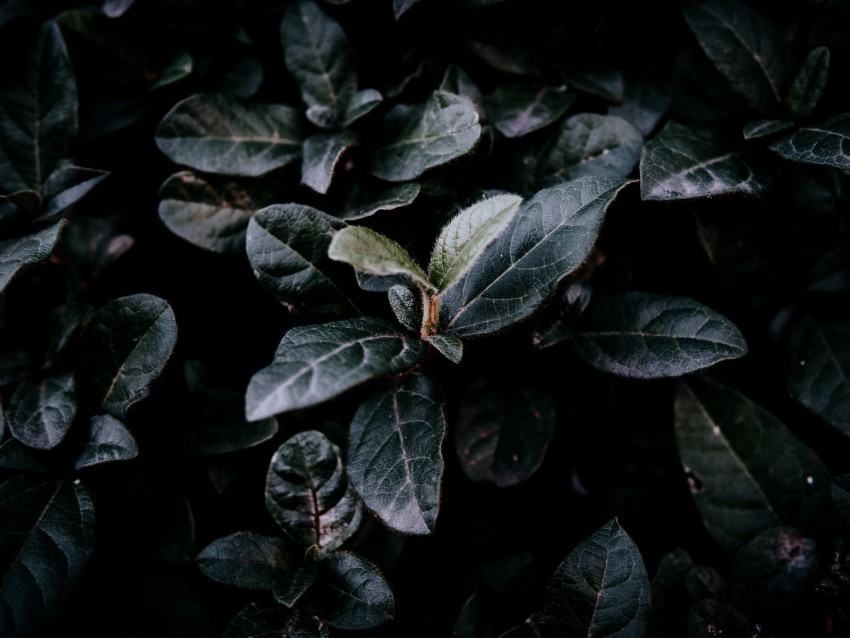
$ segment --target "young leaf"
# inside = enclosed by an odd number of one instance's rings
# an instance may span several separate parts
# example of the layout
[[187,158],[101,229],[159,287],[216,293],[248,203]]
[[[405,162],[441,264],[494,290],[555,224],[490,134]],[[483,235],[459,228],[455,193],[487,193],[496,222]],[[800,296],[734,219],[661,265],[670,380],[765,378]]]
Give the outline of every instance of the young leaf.
[[562,122],[557,135],[542,151],[537,168],[537,184],[546,186],[583,176],[627,177],[638,163],[643,145],[643,136],[635,126],[620,117],[590,113],[582,113],[573,116]]
[[463,210],[444,226],[437,238],[428,269],[428,276],[438,290],[443,291],[467,273],[481,257],[485,249],[497,239],[519,208],[522,198],[511,194],[503,194],[487,198]]
[[788,386],[792,397],[832,426],[850,437],[850,322],[845,320],[821,323],[805,321],[795,327],[792,336],[788,370]]
[[604,177],[583,177],[541,191],[523,203],[498,238],[485,249],[476,265],[440,294],[440,322],[444,332],[461,337],[492,333],[525,319],[535,312],[550,295],[560,280],[578,268],[587,258],[595,244],[607,207],[626,184],[626,180]]
[[8,411],[6,415],[10,432],[17,440],[30,447],[42,450],[52,449],[63,440],[73,421],[77,411],[76,396],[73,376],[70,372],[45,377],[37,381],[24,381],[17,386],[9,401]]
[[776,113],[782,107],[789,81],[788,53],[781,35],[763,14],[743,3],[731,0],[697,0],[683,10],[685,19],[703,49],[719,71],[726,77],[732,87],[755,109],[766,114]]
[[435,289],[427,275],[402,246],[385,236],[366,227],[348,226],[335,233],[328,249],[328,255],[331,259],[351,264],[357,271],[372,275],[384,276],[391,275],[403,275],[422,288],[431,291]]
[[388,299],[392,310],[399,323],[409,330],[416,332],[419,330],[422,318],[422,314],[421,299],[410,288],[400,285],[394,285],[388,291]]
[[645,632],[650,608],[650,585],[640,551],[615,517],[574,548],[557,568],[546,589],[539,623],[544,636],[618,636],[639,638]]
[[454,439],[454,446],[464,472],[472,481],[489,481],[501,487],[516,485],[528,479],[540,466],[555,427],[555,408],[551,397],[542,389],[524,385],[506,387],[493,379],[485,377],[478,380],[463,398],[458,413]]
[[401,182],[415,179],[431,168],[441,165],[466,154],[474,148],[481,134],[478,114],[470,99],[442,91],[434,91],[425,103],[416,105],[398,104],[385,116],[369,168],[372,175],[388,181]]
[[688,298],[637,291],[631,291],[611,297],[583,314],[569,341],[574,351],[589,364],[601,370],[621,376],[635,378],[655,378],[679,376],[711,366],[721,361],[743,357],[747,352],[747,344],[742,334],[732,322],[703,304]]
[[85,484],[26,475],[16,476],[0,484],[0,553],[3,557],[0,587],[0,636],[25,636],[53,617],[69,594],[76,586],[93,549],[95,516],[93,501]]
[[16,273],[25,267],[44,261],[51,255],[67,222],[63,219],[43,229],[22,237],[0,241],[0,293],[4,290]]
[[247,256],[261,285],[278,301],[290,308],[307,316],[320,316],[350,314],[357,310],[353,303],[331,278],[333,264],[327,254],[333,233],[346,227],[344,222],[311,207],[293,203],[269,206],[257,212],[248,223],[246,238]]
[[138,448],[134,438],[121,421],[109,415],[97,415],[90,418],[89,440],[73,466],[78,470],[87,467],[104,463],[132,459],[138,455]]
[[460,363],[463,353],[463,341],[456,336],[443,334],[437,334],[435,335],[429,335],[425,337],[425,341],[431,345],[439,352],[451,362],[456,364]]
[[389,187],[376,193],[364,193],[362,188],[355,187],[354,193],[351,198],[346,204],[345,208],[339,216],[347,220],[359,220],[370,216],[379,211],[401,208],[413,203],[420,193],[421,187],[418,182],[410,182]]
[[292,562],[287,550],[286,543],[281,539],[245,531],[240,532],[216,539],[200,551],[195,560],[202,573],[209,578],[217,582],[237,587],[255,590],[272,590],[285,570],[292,568]]
[[380,92],[374,89],[364,89],[354,94],[350,100],[343,115],[342,127],[347,127],[370,112],[382,102],[384,98]]
[[303,137],[301,123],[297,111],[282,104],[251,103],[227,94],[195,94],[177,103],[163,118],[156,131],[156,145],[171,160],[198,170],[218,174],[244,176],[259,176],[290,163],[301,157]]
[[246,399],[246,415],[249,421],[255,421],[284,412],[319,404],[371,379],[409,370],[425,356],[422,342],[400,333],[389,323],[377,318],[364,317],[324,324],[297,326],[285,334],[280,343],[271,364],[255,374],[248,385]]
[[796,437],[772,414],[737,392],[714,381],[698,378],[678,381],[674,408],[676,437],[680,456],[691,487],[691,493],[708,531],[726,551],[734,551],[765,530],[782,525],[792,525],[802,530],[817,530],[827,520],[830,513],[830,478],[827,470],[817,455]]
[[688,638],[714,638],[719,635],[728,636],[735,638],[751,638],[760,634],[760,628],[732,605],[722,600],[706,599],[694,603],[689,609],[687,618]]
[[46,179],[43,189],[43,204],[38,219],[45,219],[57,216],[65,212],[80,200],[107,177],[109,173],[105,171],[74,166],[61,166],[51,173]]
[[83,333],[81,346],[87,396],[96,406],[117,419],[123,419],[132,405],[148,396],[152,386],[164,368],[176,345],[177,325],[174,312],[166,301],[150,294],[139,293],[111,300],[97,310]]
[[517,138],[543,128],[559,119],[563,115],[576,99],[576,94],[562,85],[557,87],[524,83],[512,83],[508,84],[500,84],[495,91],[484,98],[484,106],[495,127],[508,138]]
[[326,194],[330,186],[336,166],[345,151],[354,145],[359,141],[359,136],[351,132],[314,134],[304,141],[301,182],[320,194]]
[[281,34],[286,65],[300,86],[302,99],[308,107],[321,106],[332,110],[337,117],[343,113],[357,89],[357,81],[353,50],[341,26],[329,16],[312,0],[296,0],[287,7],[281,25]]
[[333,627],[346,630],[368,629],[382,624],[392,619],[395,612],[394,600],[391,589],[375,566],[359,556],[345,551],[324,555],[319,564],[319,574],[316,585],[316,599],[317,615]]
[[46,180],[67,156],[76,137],[78,116],[77,89],[74,71],[60,29],[54,20],[47,20],[42,25],[29,51],[23,52],[23,58],[7,69],[9,80],[0,91],[0,187],[8,192],[30,189],[41,193]]
[[356,532],[362,518],[362,506],[348,482],[339,448],[319,431],[305,431],[294,435],[282,444],[272,457],[267,475],[265,498],[266,506],[276,521],[295,541],[304,546],[315,545],[326,552],[337,548]]
[[640,167],[641,199],[646,200],[669,200],[705,197],[733,193],[755,196],[763,194],[769,185],[767,179],[755,171],[742,152],[733,150],[713,137],[670,120],[657,136],[646,143],[641,154]]
[[770,148],[781,157],[790,161],[830,166],[842,169],[850,168],[850,113],[844,113],[800,127],[794,132],[773,143]]
[[426,376],[415,374],[404,377],[398,385],[367,400],[357,410],[350,426],[347,470],[351,484],[369,510],[373,511],[390,529],[406,534],[428,534],[434,531],[439,510],[443,463],[441,448],[446,429],[442,391]]
[[791,118],[797,120],[807,117],[813,112],[819,101],[826,86],[830,57],[829,50],[825,47],[816,47],[810,51],[806,59],[794,78],[788,93],[785,104],[785,110]]

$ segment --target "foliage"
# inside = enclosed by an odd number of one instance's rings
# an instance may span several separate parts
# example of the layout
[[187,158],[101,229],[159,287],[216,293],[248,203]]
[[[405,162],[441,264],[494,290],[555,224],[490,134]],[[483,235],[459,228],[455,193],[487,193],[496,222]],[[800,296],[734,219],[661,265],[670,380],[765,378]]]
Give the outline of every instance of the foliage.
[[844,0],[777,5],[753,0],[693,0],[664,4],[474,0],[12,1],[0,10],[0,161],[0,635],[11,638],[64,634],[228,638],[377,636],[698,638],[703,636],[832,637],[850,634],[850,226],[848,222],[850,7]]

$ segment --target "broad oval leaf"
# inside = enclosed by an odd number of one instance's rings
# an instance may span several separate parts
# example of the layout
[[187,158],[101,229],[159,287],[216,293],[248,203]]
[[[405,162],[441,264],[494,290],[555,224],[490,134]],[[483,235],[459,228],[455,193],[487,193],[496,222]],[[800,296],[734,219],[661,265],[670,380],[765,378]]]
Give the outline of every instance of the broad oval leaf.
[[249,421],[255,421],[287,411],[309,407],[323,402],[372,379],[409,370],[425,356],[422,342],[401,333],[389,323],[378,318],[364,317],[324,324],[297,326],[285,334],[280,343],[271,364],[253,375],[248,385],[246,399],[246,415]]
[[138,447],[133,436],[122,422],[110,415],[96,415],[90,418],[89,429],[89,438],[85,446],[75,462],[75,468],[80,469],[104,463],[132,459],[138,455]]
[[63,602],[79,581],[94,545],[95,509],[87,487],[82,483],[38,477],[26,474],[13,477],[0,485],[0,557],[0,636],[15,636],[29,634],[55,615]]
[[446,429],[443,392],[426,376],[415,374],[404,377],[398,385],[367,400],[357,410],[351,423],[347,459],[347,470],[351,484],[367,508],[372,511],[391,529],[406,534],[429,534],[434,531],[439,510],[443,463],[441,448]]
[[732,149],[712,136],[670,120],[659,134],[645,144],[641,155],[640,169],[641,199],[646,200],[670,200],[696,198],[735,193],[754,196],[763,194],[769,185],[767,179],[753,168],[742,151]]
[[543,190],[524,202],[499,237],[485,249],[475,266],[440,294],[440,322],[444,332],[462,337],[487,334],[503,329],[532,315],[549,297],[559,282],[583,263],[593,248],[601,228],[606,208],[628,182],[622,179],[603,177],[584,177]]
[[546,589],[539,622],[544,637],[601,636],[615,636],[625,638],[642,638],[646,629],[650,607],[650,584],[639,549],[615,517],[574,548],[557,568]]
[[731,85],[748,103],[751,107],[765,114],[775,113],[782,107],[789,83],[789,61],[786,46],[779,32],[763,14],[742,2],[730,0],[697,0],[683,9],[685,19],[703,49],[719,71],[724,75]]
[[378,626],[394,618],[395,606],[392,591],[377,568],[364,558],[350,552],[336,552],[324,556],[319,563],[319,574],[315,586],[317,590],[314,595],[317,615],[333,627],[346,630],[355,630],[366,629]]
[[617,116],[582,113],[566,119],[559,128],[558,133],[542,150],[537,167],[537,184],[546,186],[583,176],[628,177],[638,163],[643,145],[643,135],[634,125]]
[[272,590],[284,571],[293,566],[285,542],[281,539],[246,531],[241,531],[213,541],[199,552],[195,560],[201,572],[209,578],[220,583],[252,590]]
[[10,399],[6,416],[10,432],[17,440],[30,447],[42,450],[52,449],[62,441],[72,424],[77,412],[76,395],[73,373],[67,373],[47,376],[37,381],[25,380],[16,388]]
[[454,446],[464,472],[472,481],[489,481],[501,487],[516,485],[528,479],[541,465],[555,426],[555,407],[551,396],[542,389],[524,384],[505,384],[484,376],[473,385],[463,398],[458,411],[456,428],[454,434]]
[[321,621],[308,614],[286,608],[272,600],[263,599],[247,606],[231,619],[220,638],[328,638],[328,634]]
[[3,291],[18,271],[30,265],[36,264],[45,260],[51,255],[67,222],[63,219],[39,231],[22,237],[0,241],[0,292]]
[[431,168],[441,165],[466,154],[474,148],[481,134],[481,128],[477,111],[470,99],[442,91],[434,91],[425,103],[416,105],[402,104],[396,105],[384,118],[369,167],[372,175],[390,181],[407,181],[415,179]]
[[795,131],[771,145],[770,148],[781,157],[790,161],[830,166],[842,169],[850,169],[850,118],[850,113],[844,113],[833,117],[822,119],[800,127]]
[[177,103],[163,118],[156,131],[156,143],[159,149],[174,162],[202,171],[219,174],[243,176],[259,176],[286,165],[301,157],[303,137],[300,116],[293,108],[280,104],[251,103],[237,97],[225,94],[195,94]]
[[296,542],[306,547],[314,545],[326,552],[337,548],[356,532],[362,519],[362,505],[349,484],[339,448],[319,431],[305,431],[292,436],[280,446],[271,459],[266,481],[265,501],[269,511],[277,522]]
[[81,347],[86,389],[88,398],[98,407],[115,418],[123,419],[132,405],[148,396],[152,386],[165,367],[176,345],[177,325],[174,312],[166,301],[153,295],[140,293],[115,299],[108,302],[96,311],[83,333]]
[[801,67],[794,78],[788,93],[785,104],[786,113],[793,119],[801,119],[807,117],[813,112],[819,101],[826,86],[830,57],[829,50],[825,47],[816,47],[810,51]]
[[678,376],[711,366],[719,362],[744,356],[748,349],[744,337],[733,323],[707,306],[689,298],[638,291],[630,291],[609,298],[588,310],[580,319],[569,340],[574,351],[587,363],[601,370],[620,376],[646,379]]
[[499,84],[495,91],[484,98],[484,106],[490,119],[498,130],[507,137],[512,138],[520,137],[545,127],[560,118],[575,101],[577,95],[563,86],[551,86],[523,83]]
[[346,227],[346,223],[312,207],[291,203],[269,206],[260,210],[249,220],[246,237],[247,256],[261,285],[278,301],[294,311],[310,317],[356,313],[354,304],[332,278],[334,264],[327,254],[333,233]]
[[805,321],[795,327],[792,336],[788,369],[788,386],[792,397],[825,421],[850,437],[850,322],[845,320],[820,323]]
[[680,457],[690,485],[691,493],[708,531],[725,550],[734,551],[765,530],[784,525],[791,525],[800,529],[817,531],[831,516],[830,476],[819,457],[772,414],[736,391],[712,380],[697,377],[678,381],[674,406],[675,432]]
[[428,277],[439,290],[444,290],[471,269],[480,258],[483,252],[499,235],[505,228],[519,208],[522,198],[512,194],[494,195],[476,203],[460,212],[441,230],[432,252],[428,270]]
[[321,194],[326,194],[329,190],[336,166],[343,154],[359,141],[359,136],[352,132],[339,132],[335,133],[316,134],[309,137],[304,141],[301,179],[301,183]]

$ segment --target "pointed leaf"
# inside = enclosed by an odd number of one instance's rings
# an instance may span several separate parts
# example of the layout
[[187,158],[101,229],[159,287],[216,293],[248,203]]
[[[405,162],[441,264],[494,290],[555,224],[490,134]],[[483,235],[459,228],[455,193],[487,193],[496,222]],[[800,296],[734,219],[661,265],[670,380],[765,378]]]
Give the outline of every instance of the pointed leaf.
[[767,179],[756,172],[748,162],[744,153],[730,148],[713,137],[670,120],[662,131],[644,146],[640,162],[641,199],[646,200],[668,200],[704,197],[733,193],[756,196],[762,194],[768,187]]
[[461,211],[441,230],[432,253],[428,271],[429,278],[440,291],[445,290],[469,271],[481,257],[486,248],[495,241],[511,220],[519,208],[522,198],[511,194],[503,194],[487,198]]
[[604,525],[574,548],[559,566],[546,588],[541,616],[539,621],[543,636],[611,636],[640,638],[644,635],[650,607],[650,585],[640,551],[615,518]]
[[842,169],[850,169],[850,113],[845,113],[802,126],[769,147],[781,157],[790,161],[830,166]]
[[441,91],[434,91],[425,103],[416,105],[402,104],[396,105],[384,118],[369,169],[372,175],[390,181],[407,181],[415,179],[431,168],[441,165],[466,154],[474,148],[481,134],[478,114],[472,102],[467,98]]
[[756,139],[769,136],[795,126],[792,121],[784,120],[777,120],[769,119],[767,120],[759,120],[751,123],[744,126],[743,131],[743,135],[744,139]]
[[173,57],[160,72],[156,80],[151,84],[150,89],[154,90],[169,86],[191,75],[194,65],[194,61],[191,54],[186,51],[182,51]]
[[43,186],[43,204],[39,219],[57,216],[63,213],[80,200],[109,175],[108,171],[71,166],[62,166],[50,174]]
[[75,469],[80,469],[104,463],[132,459],[138,455],[138,447],[134,438],[121,421],[109,415],[97,415],[90,418],[90,425],[89,440],[75,463]]
[[643,145],[643,137],[639,130],[627,121],[616,116],[582,113],[570,117],[561,124],[558,134],[542,152],[537,169],[537,183],[544,186],[588,175],[598,176],[627,177],[638,163]]
[[298,543],[304,546],[315,545],[324,551],[336,549],[358,530],[362,517],[362,506],[348,482],[339,448],[319,431],[304,431],[293,436],[282,444],[272,457],[267,475],[265,501],[269,511],[280,526]]
[[463,353],[463,341],[459,338],[452,335],[439,334],[435,335],[429,335],[424,339],[451,362],[456,364],[460,363]]
[[388,291],[388,299],[392,310],[396,318],[402,326],[414,332],[419,331],[422,318],[422,310],[421,299],[411,289],[401,285],[394,285]]
[[594,247],[607,207],[626,184],[626,180],[604,177],[583,177],[539,192],[524,202],[495,242],[488,246],[475,266],[440,295],[440,321],[444,332],[461,337],[491,333],[507,327],[530,316],[545,302],[560,281],[583,263]]
[[802,322],[793,330],[788,371],[788,386],[792,397],[825,421],[850,437],[850,322],[845,320],[820,323],[809,321]]
[[343,127],[347,127],[372,111],[383,102],[383,95],[378,91],[374,89],[364,89],[354,94],[351,98],[343,114]]
[[257,212],[248,224],[246,239],[247,256],[261,285],[279,302],[308,316],[324,316],[337,314],[350,314],[357,309],[332,278],[334,264],[327,254],[333,233],[346,227],[344,222],[311,207],[297,204],[270,205]]
[[278,578],[274,588],[273,594],[276,601],[285,606],[291,608],[298,602],[314,583],[319,572],[319,561],[309,560],[305,564],[289,569]]
[[542,389],[523,384],[506,385],[488,377],[483,377],[476,382],[463,397],[458,413],[454,439],[454,446],[464,472],[472,481],[489,481],[501,487],[516,485],[528,479],[541,465],[555,426],[555,407],[551,396]]
[[154,383],[164,368],[176,344],[177,325],[173,310],[166,301],[153,295],[140,293],[115,299],[107,303],[96,312],[84,331],[81,344],[88,397],[105,412],[122,420],[132,405],[148,396]]
[[77,411],[76,396],[73,375],[69,373],[48,376],[38,381],[24,381],[16,388],[9,401],[8,411],[6,415],[10,432],[14,437],[27,446],[42,450],[52,449],[63,440],[73,421]]
[[0,293],[4,290],[16,273],[25,267],[45,260],[51,255],[66,224],[66,220],[62,219],[44,229],[23,237],[0,241]]
[[730,638],[753,638],[759,636],[762,630],[732,605],[722,600],[706,599],[694,603],[688,611],[687,625],[688,629],[688,638],[714,638],[719,635],[726,636]]
[[511,83],[509,84],[500,84],[495,91],[484,98],[484,106],[490,119],[498,130],[507,137],[512,138],[520,137],[545,127],[559,119],[575,101],[577,95],[563,86],[551,86],[522,83]]
[[272,600],[263,599],[242,609],[227,625],[221,638],[329,638],[326,629],[322,627],[321,621],[309,615],[290,610]]
[[85,484],[19,474],[0,485],[0,566],[0,636],[24,635],[36,629],[56,614],[63,602],[79,581],[94,545],[95,514],[93,502]]
[[73,68],[61,32],[55,21],[47,19],[29,49],[17,63],[8,67],[4,84],[0,91],[0,187],[8,192],[30,189],[40,193],[47,178],[68,154],[77,134],[77,88]]
[[163,118],[156,131],[156,145],[172,161],[202,171],[226,175],[259,176],[297,160],[301,155],[303,137],[298,113],[293,108],[280,104],[251,103],[227,94],[195,94],[177,103]]
[[446,429],[442,391],[426,376],[415,374],[404,377],[398,385],[367,400],[357,410],[350,426],[347,469],[351,484],[369,510],[373,511],[390,529],[407,534],[428,534],[434,531],[439,510],[443,463],[441,448]]
[[393,0],[393,8],[396,21],[413,6],[421,0]]
[[347,220],[359,220],[370,216],[379,211],[400,208],[411,204],[418,196],[421,190],[419,182],[411,182],[389,187],[378,192],[365,194],[361,190],[356,190],[350,201],[346,203],[345,209],[340,216]]
[[357,81],[353,50],[341,26],[312,0],[297,0],[287,7],[281,25],[281,34],[286,65],[300,86],[302,99],[308,107],[321,106],[330,109],[338,117],[345,109],[357,89]]
[[317,615],[333,627],[346,630],[368,629],[382,624],[392,619],[395,612],[394,601],[392,591],[376,567],[361,557],[348,552],[338,552],[324,556],[319,564],[320,571],[316,587],[321,586],[317,594]]
[[782,525],[792,525],[803,530],[818,530],[830,514],[830,478],[827,470],[816,454],[796,437],[772,414],[735,391],[709,379],[693,378],[678,381],[675,402],[675,431],[680,457],[690,484],[692,495],[707,529],[723,548],[729,551],[735,550],[765,530]]
[[360,136],[351,132],[316,134],[309,137],[304,141],[301,182],[320,194],[328,193],[336,166],[343,154],[351,147],[358,143]]
[[349,264],[359,271],[367,274],[383,276],[392,275],[403,275],[426,290],[435,290],[425,273],[402,246],[384,235],[365,227],[350,226],[340,230],[335,233],[328,249],[328,255],[331,259]]
[[272,590],[284,572],[293,566],[285,542],[281,539],[245,531],[240,532],[216,539],[200,551],[194,561],[204,575],[217,582],[232,586],[255,590]]
[[601,370],[621,376],[635,378],[656,378],[678,376],[711,366],[721,361],[743,357],[747,352],[747,344],[742,334],[731,321],[703,304],[688,298],[637,291],[631,291],[611,297],[583,314],[570,339],[571,346],[587,363]]
[[719,71],[726,77],[730,84],[748,103],[751,107],[765,114],[775,113],[782,107],[789,83],[788,53],[781,35],[765,16],[742,2],[727,0],[698,0],[683,9],[685,19],[703,49]]

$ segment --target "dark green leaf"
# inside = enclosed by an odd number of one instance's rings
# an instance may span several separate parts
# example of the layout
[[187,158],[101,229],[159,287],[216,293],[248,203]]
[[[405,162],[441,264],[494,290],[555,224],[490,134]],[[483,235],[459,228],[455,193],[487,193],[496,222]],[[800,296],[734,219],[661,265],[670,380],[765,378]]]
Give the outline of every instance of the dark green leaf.
[[250,98],[258,92],[264,78],[264,70],[262,62],[256,57],[251,55],[232,55],[223,60],[217,74],[211,79],[216,91],[230,94],[244,98]]
[[420,0],[393,0],[393,7],[394,13],[396,20],[400,19],[403,14],[409,10],[412,6],[416,4]]
[[129,431],[121,421],[109,415],[97,415],[90,418],[89,440],[75,462],[75,468],[79,469],[108,462],[127,460],[134,458],[138,455],[138,448],[135,440]]
[[767,120],[759,120],[745,125],[743,129],[743,135],[744,139],[756,139],[769,136],[787,129],[794,126],[793,121],[785,120],[765,119]]
[[540,191],[524,202],[496,241],[488,246],[475,266],[440,295],[440,320],[444,332],[462,337],[496,332],[530,316],[549,298],[559,281],[579,267],[585,260],[594,246],[607,208],[628,181],[620,179],[603,177],[584,177]]
[[49,474],[55,471],[51,466],[50,460],[44,457],[43,452],[27,447],[12,437],[8,436],[0,445],[0,468],[30,473]]
[[791,161],[830,166],[842,169],[850,169],[850,113],[845,113],[803,126],[770,146],[773,151],[783,158]]
[[316,587],[322,586],[317,593],[318,616],[333,627],[348,630],[366,629],[378,626],[392,619],[395,612],[393,595],[388,585],[376,567],[361,557],[346,551],[325,555],[319,564],[320,571]]
[[747,344],[742,334],[732,322],[703,304],[688,298],[637,291],[630,291],[612,297],[590,308],[581,318],[570,339],[571,346],[587,363],[601,370],[620,376],[636,378],[655,378],[679,376],[705,368],[724,360],[740,358],[747,353]]
[[164,368],[176,345],[177,325],[174,312],[166,301],[150,294],[139,293],[111,300],[97,310],[82,335],[82,347],[87,394],[89,399],[103,411],[122,420],[132,405],[148,396],[154,383]]
[[161,71],[158,77],[151,85],[151,90],[159,89],[175,83],[189,76],[193,72],[194,60],[189,52],[184,51],[179,53],[171,59]]
[[287,7],[281,25],[281,34],[286,64],[300,86],[302,99],[308,107],[321,106],[332,110],[337,117],[343,113],[357,89],[357,81],[353,50],[341,26],[329,16],[312,0],[298,0]]
[[697,0],[684,9],[684,17],[703,49],[719,71],[725,76],[731,85],[748,103],[751,107],[765,114],[775,113],[782,107],[789,82],[788,53],[781,35],[763,14],[743,3],[730,0]]
[[786,111],[792,119],[801,119],[807,117],[813,112],[819,101],[826,86],[830,59],[829,50],[825,47],[816,47],[810,51],[806,59],[794,78],[785,103]]
[[308,590],[315,581],[319,571],[319,562],[314,560],[309,560],[305,564],[290,568],[277,578],[273,593],[276,601],[290,608],[294,606]]
[[726,599],[727,588],[726,583],[722,575],[715,569],[706,565],[693,565],[688,571],[684,580],[684,586],[691,598],[695,601],[706,599]]
[[582,113],[570,117],[561,124],[557,135],[542,151],[537,168],[537,184],[545,186],[583,176],[627,177],[638,163],[643,145],[643,136],[636,127],[620,117],[590,113]]
[[714,638],[720,635],[730,638],[758,638],[761,634],[760,629],[743,614],[730,604],[720,600],[707,599],[694,603],[688,612],[688,638]]
[[107,177],[109,173],[105,171],[74,166],[62,166],[50,174],[43,186],[43,200],[42,209],[38,217],[43,219],[60,215],[66,211],[80,200],[90,191]]
[[67,222],[63,219],[39,231],[23,237],[0,241],[0,293],[4,290],[17,272],[23,268],[43,261],[50,257]]
[[792,525],[803,530],[818,530],[828,519],[830,512],[830,479],[828,471],[815,453],[797,438],[773,415],[736,391],[708,379],[696,378],[678,381],[674,408],[676,439],[691,493],[707,529],[725,550],[734,551],[765,530],[782,525]]
[[76,395],[73,376],[70,372],[45,377],[37,381],[24,381],[18,385],[10,399],[6,416],[9,429],[13,436],[27,446],[43,450],[52,449],[63,440],[73,421],[77,411]]
[[303,137],[299,115],[293,108],[280,104],[251,103],[234,96],[223,94],[195,94],[177,103],[163,118],[156,131],[156,142],[159,149],[174,162],[202,171],[226,175],[259,176],[297,160],[301,156]]
[[340,132],[336,133],[313,134],[304,141],[301,179],[302,183],[320,194],[324,194],[328,192],[337,164],[345,152],[359,142],[359,136],[351,132]]
[[421,299],[410,288],[400,285],[394,285],[388,291],[388,297],[391,308],[396,318],[403,327],[415,332],[419,330],[422,319],[422,310]]
[[0,485],[0,575],[0,635],[12,637],[29,633],[53,617],[71,591],[75,589],[94,546],[95,515],[93,502],[87,488],[83,484],[19,474]]
[[379,211],[400,208],[411,204],[420,193],[421,187],[418,182],[411,182],[389,187],[376,193],[365,194],[357,190],[340,216],[347,220],[356,220],[371,216]]
[[382,102],[384,98],[380,92],[374,89],[364,89],[354,94],[351,98],[343,114],[343,126],[347,127],[369,113]]
[[396,105],[384,118],[369,168],[371,174],[389,181],[406,181],[415,179],[431,168],[444,164],[464,155],[474,148],[481,134],[478,115],[470,99],[441,91],[434,91],[425,103],[416,105],[402,104]]
[[559,119],[575,101],[577,95],[563,86],[551,86],[523,83],[499,84],[494,92],[484,98],[484,106],[490,119],[498,130],[507,137],[512,138],[520,137],[545,127]]
[[850,322],[845,320],[820,323],[804,321],[794,328],[789,356],[788,377],[788,386],[792,397],[834,427],[850,436]]
[[603,69],[585,72],[574,75],[569,78],[570,84],[577,89],[603,98],[611,102],[619,103],[623,101],[625,90],[625,82],[624,73],[618,69]]
[[714,137],[673,121],[669,121],[662,131],[644,146],[640,161],[641,199],[646,200],[668,200],[704,197],[733,193],[756,196],[763,194],[768,186],[767,179],[756,172],[748,162],[744,153],[730,148]]
[[357,310],[352,302],[334,282],[329,273],[333,265],[327,253],[334,232],[347,226],[344,222],[311,207],[298,204],[271,205],[257,212],[248,224],[246,243],[247,256],[261,285],[284,305],[307,316],[318,316],[344,313],[349,314]]
[[0,203],[11,204],[16,214],[28,215],[33,218],[38,214],[42,204],[42,198],[40,193],[34,190],[26,189],[13,192],[7,195],[0,195]]
[[30,189],[40,193],[47,178],[68,154],[77,134],[77,89],[74,71],[61,33],[55,21],[46,20],[28,52],[23,52],[17,63],[8,67],[6,77],[10,79],[0,90],[0,187],[9,192]]
[[362,518],[362,506],[349,484],[339,448],[319,431],[304,431],[293,436],[283,443],[272,457],[267,476],[265,502],[274,519],[296,542],[305,547],[315,545],[326,552],[337,548],[356,532]]
[[653,638],[658,637],[675,636],[678,618],[685,614],[681,607],[688,602],[684,586],[684,581],[688,572],[693,565],[693,561],[687,551],[678,546],[661,557],[651,583],[651,605],[648,636]]
[[484,116],[483,100],[483,96],[480,90],[465,69],[455,64],[450,64],[447,68],[439,87],[440,90],[466,97],[472,101],[476,108],[480,116]]
[[463,343],[461,339],[453,335],[441,334],[425,336],[425,340],[450,361],[456,364],[460,363],[463,353]]
[[615,518],[604,525],[573,549],[556,570],[545,591],[540,621],[543,636],[612,636],[641,638],[644,634],[650,608],[650,585],[641,555],[636,545]]
[[328,638],[328,634],[319,620],[305,614],[290,610],[274,601],[263,599],[244,608],[229,622],[221,638]]
[[623,95],[619,104],[613,104],[608,107],[608,115],[617,116],[631,123],[640,131],[643,136],[649,136],[654,132],[657,125],[670,106],[671,96],[671,87],[669,82],[663,81],[648,74],[638,74],[628,73],[624,75]]
[[501,487],[516,485],[528,479],[540,466],[555,427],[555,412],[554,403],[548,393],[542,389],[522,384],[505,384],[484,376],[474,384],[464,396],[458,412],[454,440],[455,449],[465,474],[474,481],[490,481]]
[[204,575],[217,582],[237,587],[255,590],[272,590],[280,576],[292,566],[285,542],[281,539],[246,531],[242,531],[215,540],[200,551],[194,560]]
[[443,463],[441,448],[446,429],[442,391],[426,376],[415,374],[404,377],[398,385],[367,400],[357,410],[350,426],[347,469],[351,484],[369,510],[373,511],[390,529],[407,534],[428,534],[434,531],[439,510]]

